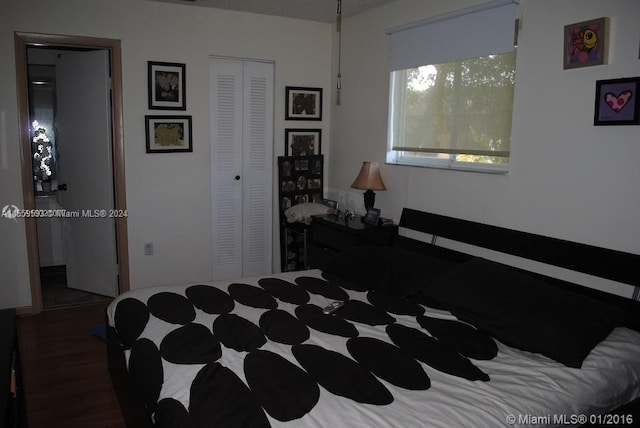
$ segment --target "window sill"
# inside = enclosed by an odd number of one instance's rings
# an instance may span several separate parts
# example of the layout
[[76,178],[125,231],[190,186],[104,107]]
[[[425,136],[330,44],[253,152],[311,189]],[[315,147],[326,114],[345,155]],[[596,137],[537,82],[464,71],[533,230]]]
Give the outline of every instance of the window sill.
[[461,163],[439,162],[411,161],[406,159],[402,161],[391,161],[387,160],[384,164],[391,165],[406,166],[426,168],[445,170],[491,174],[502,175],[508,174],[509,170],[509,164],[472,164],[468,165]]

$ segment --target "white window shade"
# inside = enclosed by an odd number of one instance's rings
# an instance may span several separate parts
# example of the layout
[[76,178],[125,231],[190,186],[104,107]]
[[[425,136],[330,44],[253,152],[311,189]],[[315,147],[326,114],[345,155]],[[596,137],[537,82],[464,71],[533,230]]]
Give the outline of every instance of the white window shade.
[[390,71],[414,68],[423,65],[444,63],[494,54],[500,54],[514,51],[514,34],[516,14],[516,4],[511,0],[500,0],[469,8],[399,27],[389,29],[386,33],[390,35],[390,46],[389,59]]

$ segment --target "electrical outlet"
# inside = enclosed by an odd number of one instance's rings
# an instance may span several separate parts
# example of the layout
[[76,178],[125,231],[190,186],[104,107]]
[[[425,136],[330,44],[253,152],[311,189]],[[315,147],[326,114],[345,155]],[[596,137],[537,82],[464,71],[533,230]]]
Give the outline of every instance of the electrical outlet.
[[148,242],[144,244],[144,254],[147,256],[153,255],[154,253],[154,247],[152,242]]

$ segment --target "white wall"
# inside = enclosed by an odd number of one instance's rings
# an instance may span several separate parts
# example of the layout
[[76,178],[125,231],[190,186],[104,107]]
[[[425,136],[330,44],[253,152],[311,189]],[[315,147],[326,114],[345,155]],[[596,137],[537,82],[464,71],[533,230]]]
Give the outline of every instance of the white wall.
[[[523,26],[519,38],[511,163],[509,174],[495,175],[390,165],[382,165],[381,172],[388,190],[377,194],[376,206],[382,209],[382,215],[398,219],[403,206],[634,253],[640,255],[640,126],[593,126],[595,80],[640,76],[639,43],[640,2],[624,0],[519,0]],[[399,0],[343,22],[342,105],[333,109],[333,116],[329,195],[358,211],[363,211],[362,192],[349,189],[362,160],[385,162],[389,76],[386,71],[388,42],[384,33],[385,29],[484,2],[484,0],[462,0],[442,2],[426,2],[422,0]],[[563,71],[563,33],[565,25],[605,16],[610,19],[610,51],[608,65]]]
[[[485,0],[449,0],[445,1],[401,0],[343,21],[342,104],[336,107],[331,99],[335,85],[335,31],[327,24],[139,0],[5,0],[0,17],[0,140],[0,208],[7,204],[22,205],[13,37],[13,31],[37,32],[121,39],[123,58],[127,201],[129,210],[129,246],[132,288],[176,282],[204,281],[211,277],[211,239],[208,131],[208,56],[212,54],[276,60],[275,154],[283,154],[284,127],[294,126],[284,121],[284,86],[295,85],[325,88],[323,123],[295,123],[300,127],[322,127],[330,196],[338,199],[351,209],[362,211],[362,192],[349,189],[363,159],[384,162],[386,148],[388,79],[385,29],[483,2]],[[595,80],[640,75],[638,20],[640,16],[640,2],[625,0],[519,0],[524,22],[518,52],[518,71],[510,174],[498,176],[410,167],[381,165],[388,192],[378,192],[376,204],[385,216],[397,219],[405,206],[640,254],[640,126],[596,127],[592,126]],[[194,154],[146,155],[144,147],[144,115],[155,113],[147,109],[146,64],[148,60],[187,63],[187,114],[193,115]],[[0,307],[31,305],[23,222],[0,218]],[[564,25],[604,16],[611,18],[609,65],[562,71],[562,38]],[[143,256],[143,243],[155,242],[155,256]]]
[[[124,131],[131,287],[210,280],[212,276],[211,211],[209,132],[209,55],[217,55],[272,60],[276,63],[275,102],[275,155],[284,155],[284,127],[310,127],[304,121],[291,124],[284,122],[285,86],[329,87],[331,83],[330,69],[333,31],[330,25],[308,21],[140,0],[4,0],[0,18],[0,132],[0,208],[8,203],[23,207],[22,197],[14,57],[14,31],[46,33],[119,39],[122,43],[124,110]],[[172,114],[147,109],[147,64],[148,60],[186,63],[187,111],[174,113],[193,115],[193,154],[145,154],[144,114]],[[27,263],[24,222],[0,219],[1,244],[0,251],[0,307],[27,306],[31,304]],[[312,125],[325,129],[323,147],[329,147],[329,111],[327,106],[323,122]],[[143,256],[143,244],[154,241],[155,255]],[[274,232],[274,266],[278,259],[279,238]],[[331,94],[326,94],[324,106],[330,105]]]

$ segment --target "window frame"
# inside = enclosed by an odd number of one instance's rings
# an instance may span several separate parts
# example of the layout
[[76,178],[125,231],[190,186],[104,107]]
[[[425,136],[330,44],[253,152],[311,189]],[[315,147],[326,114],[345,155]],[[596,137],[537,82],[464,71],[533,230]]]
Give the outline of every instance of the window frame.
[[[406,103],[407,84],[395,81],[402,75],[391,70],[389,81],[389,106],[386,164],[412,166],[488,173],[503,174],[508,172],[511,158],[511,153],[506,163],[489,163],[460,161],[456,158],[464,153],[421,152],[425,155],[420,157],[420,153],[393,149],[393,146],[403,146],[405,141],[397,142],[404,139],[404,132],[397,132],[405,127],[406,121],[406,116],[402,111],[398,112],[395,110],[400,109],[404,110]],[[398,96],[402,98],[401,102],[394,102]],[[513,125],[510,136],[513,137]],[[407,153],[416,153],[411,156]],[[394,120],[397,114],[398,120]],[[514,73],[516,65],[514,62]],[[404,89],[399,91],[398,87]]]

